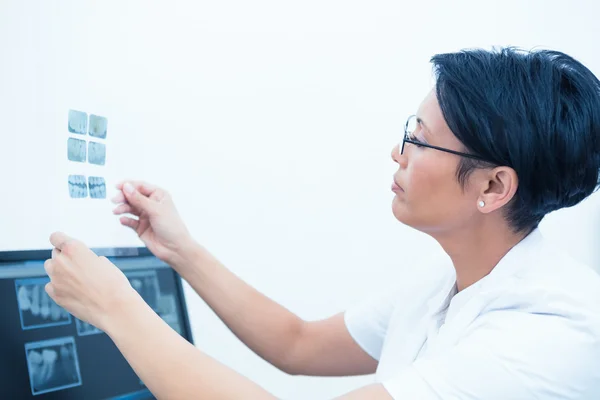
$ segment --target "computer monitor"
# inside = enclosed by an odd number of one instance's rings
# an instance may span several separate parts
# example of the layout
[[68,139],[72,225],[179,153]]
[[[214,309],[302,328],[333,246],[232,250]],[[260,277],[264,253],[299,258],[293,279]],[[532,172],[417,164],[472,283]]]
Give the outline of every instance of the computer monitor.
[[[0,399],[150,399],[154,398],[107,335],[93,326],[76,318],[52,301],[45,291],[44,286],[49,280],[43,267],[44,261],[51,257],[51,250],[0,252]],[[161,318],[189,342],[193,343],[181,280],[177,273],[166,264],[155,257],[145,248],[105,248],[93,249],[96,254],[105,256],[121,269],[128,278],[132,286]]]

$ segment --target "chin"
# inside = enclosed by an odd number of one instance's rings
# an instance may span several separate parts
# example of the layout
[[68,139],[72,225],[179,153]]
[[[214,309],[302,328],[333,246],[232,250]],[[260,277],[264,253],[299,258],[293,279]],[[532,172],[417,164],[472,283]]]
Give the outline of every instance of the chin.
[[409,213],[407,207],[406,203],[402,202],[396,195],[392,201],[392,212],[395,218],[400,222],[406,225],[412,226],[410,222],[411,213]]
[[416,210],[410,208],[407,203],[401,200],[397,197],[394,197],[392,204],[392,212],[395,218],[401,223],[416,230],[426,233],[430,228],[429,223],[432,221],[427,221],[422,218],[419,218]]

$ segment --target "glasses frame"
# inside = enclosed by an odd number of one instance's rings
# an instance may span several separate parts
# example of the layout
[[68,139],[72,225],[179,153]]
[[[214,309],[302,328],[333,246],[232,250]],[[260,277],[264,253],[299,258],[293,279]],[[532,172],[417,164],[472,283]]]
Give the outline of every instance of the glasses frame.
[[408,125],[412,118],[416,118],[418,116],[414,114],[409,116],[406,122],[404,130],[404,136],[399,154],[403,155],[405,143],[410,143],[418,146],[425,147],[449,153],[456,155],[490,163],[494,164],[494,163],[480,156],[472,154],[457,151],[424,143],[422,142],[409,139],[408,130]]

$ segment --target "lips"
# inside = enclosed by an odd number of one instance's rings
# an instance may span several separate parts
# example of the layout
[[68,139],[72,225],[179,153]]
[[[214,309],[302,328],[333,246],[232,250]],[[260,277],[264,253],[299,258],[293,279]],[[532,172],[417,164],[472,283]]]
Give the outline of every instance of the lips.
[[395,180],[394,179],[391,188],[391,190],[396,193],[405,191],[397,184]]

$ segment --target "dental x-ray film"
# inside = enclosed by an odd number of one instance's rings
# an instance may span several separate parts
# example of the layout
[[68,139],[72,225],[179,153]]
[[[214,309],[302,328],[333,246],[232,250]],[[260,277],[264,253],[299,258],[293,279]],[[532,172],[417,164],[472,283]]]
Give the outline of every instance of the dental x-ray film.
[[86,161],[86,142],[87,141],[73,138],[68,138],[68,160],[76,162],[82,162],[82,163]]
[[88,194],[88,188],[85,175],[69,175],[68,180],[68,184],[69,194],[71,198],[86,198]]
[[54,302],[45,291],[45,285],[51,280],[48,278],[29,278],[15,280],[15,287],[21,322],[21,326],[23,330],[52,327],[62,325],[67,325],[71,323],[71,315],[65,310]]
[[105,139],[107,135],[107,118],[92,114],[90,115],[89,130],[89,135],[96,138]]
[[155,311],[157,310],[159,301],[160,291],[157,274],[156,271],[133,271],[125,274],[131,285],[141,296],[148,305]]
[[69,110],[68,119],[68,131],[71,133],[85,135],[87,130],[87,115],[85,112],[73,110]]
[[65,389],[81,385],[82,383],[75,341],[73,337],[62,337],[53,339],[27,343],[25,345],[25,350],[32,394],[36,395]]
[[88,144],[88,161],[90,164],[101,165],[105,165],[106,153],[106,147],[104,144],[90,141]]
[[106,185],[104,177],[88,176],[88,182],[90,197],[94,199],[106,199]]
[[76,322],[77,332],[79,336],[84,336],[103,333],[103,331],[97,328],[93,325],[81,320],[77,318],[75,318]]

